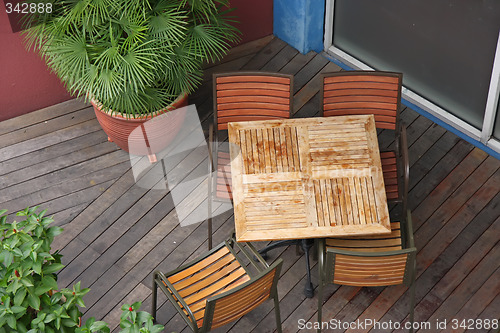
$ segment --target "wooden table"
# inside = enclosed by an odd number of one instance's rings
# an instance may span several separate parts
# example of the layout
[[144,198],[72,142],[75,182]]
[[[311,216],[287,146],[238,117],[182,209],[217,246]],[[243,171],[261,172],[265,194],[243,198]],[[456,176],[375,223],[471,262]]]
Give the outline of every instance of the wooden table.
[[237,241],[252,241],[298,239],[379,234],[390,233],[390,224],[374,119],[373,115],[361,115],[320,118],[309,118],[228,123],[231,159],[232,187]]

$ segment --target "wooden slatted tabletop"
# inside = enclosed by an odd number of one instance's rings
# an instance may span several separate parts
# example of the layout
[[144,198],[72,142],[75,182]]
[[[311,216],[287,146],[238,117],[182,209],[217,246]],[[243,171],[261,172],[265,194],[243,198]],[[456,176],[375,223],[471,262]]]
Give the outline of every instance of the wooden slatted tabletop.
[[239,122],[228,123],[231,159],[232,187],[235,213],[236,237],[240,241],[278,240],[378,234],[390,233],[390,224],[374,119],[373,115],[331,117]]

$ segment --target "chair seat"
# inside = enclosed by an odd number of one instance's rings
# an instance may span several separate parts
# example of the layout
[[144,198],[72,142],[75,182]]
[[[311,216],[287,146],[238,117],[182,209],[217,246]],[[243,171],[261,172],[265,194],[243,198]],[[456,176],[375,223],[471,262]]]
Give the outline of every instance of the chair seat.
[[333,248],[341,250],[361,252],[382,252],[398,250],[402,249],[400,222],[391,222],[391,234],[385,235],[361,236],[338,238],[326,238],[326,248]]
[[[187,304],[195,317],[198,327],[202,328],[206,304],[206,300],[210,297],[229,290],[249,280],[250,277],[227,247],[223,247],[201,261],[180,272],[167,276],[168,280],[174,287]],[[181,302],[176,303],[183,309]]]
[[393,151],[386,151],[380,153],[383,174],[386,193],[387,199],[389,201],[394,201],[399,199],[399,194],[398,179],[397,170],[396,153]]

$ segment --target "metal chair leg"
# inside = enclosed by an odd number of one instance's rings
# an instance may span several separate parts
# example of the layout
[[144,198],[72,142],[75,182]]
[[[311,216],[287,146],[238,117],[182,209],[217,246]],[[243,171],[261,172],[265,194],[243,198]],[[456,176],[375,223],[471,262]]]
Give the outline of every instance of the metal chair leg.
[[410,309],[409,320],[411,324],[411,326],[409,332],[412,333],[413,333],[414,312],[415,302],[415,283],[414,278],[413,276],[412,283],[409,289],[410,299]]
[[311,281],[310,260],[309,255],[309,251],[312,246],[312,241],[307,239],[304,239],[300,241],[305,254],[306,263],[307,277],[307,281],[305,287],[305,294],[307,298],[312,298],[314,295],[314,289]]
[[157,287],[155,279],[156,278],[156,274],[153,274],[152,296],[152,306],[151,313],[153,317],[153,320],[156,324],[156,315],[157,297]]
[[212,217],[209,217],[208,220],[208,227],[207,225],[208,233],[208,250],[211,250],[212,248]]
[[276,292],[276,294],[274,297],[274,302],[275,314],[277,329],[278,333],[282,333],[282,326],[280,314],[279,303],[278,295]]
[[321,333],[322,311],[323,295],[323,268],[324,261],[323,252],[323,241],[321,240],[317,240],[318,270],[318,322],[320,326],[317,330],[318,333]]
[[208,236],[207,235],[208,243],[208,250],[212,250],[212,217],[213,213],[212,202],[212,180],[211,175],[209,175],[208,186],[208,196],[207,200],[208,212],[207,226]]

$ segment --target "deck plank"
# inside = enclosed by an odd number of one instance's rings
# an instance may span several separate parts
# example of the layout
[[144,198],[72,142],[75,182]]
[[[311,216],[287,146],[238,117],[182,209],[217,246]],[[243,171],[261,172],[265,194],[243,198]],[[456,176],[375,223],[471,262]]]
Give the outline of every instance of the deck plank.
[[2,135],[28,127],[32,125],[45,122],[58,117],[64,115],[89,107],[89,104],[84,103],[81,99],[72,99],[67,101],[35,111],[13,118],[0,122],[0,135]]

